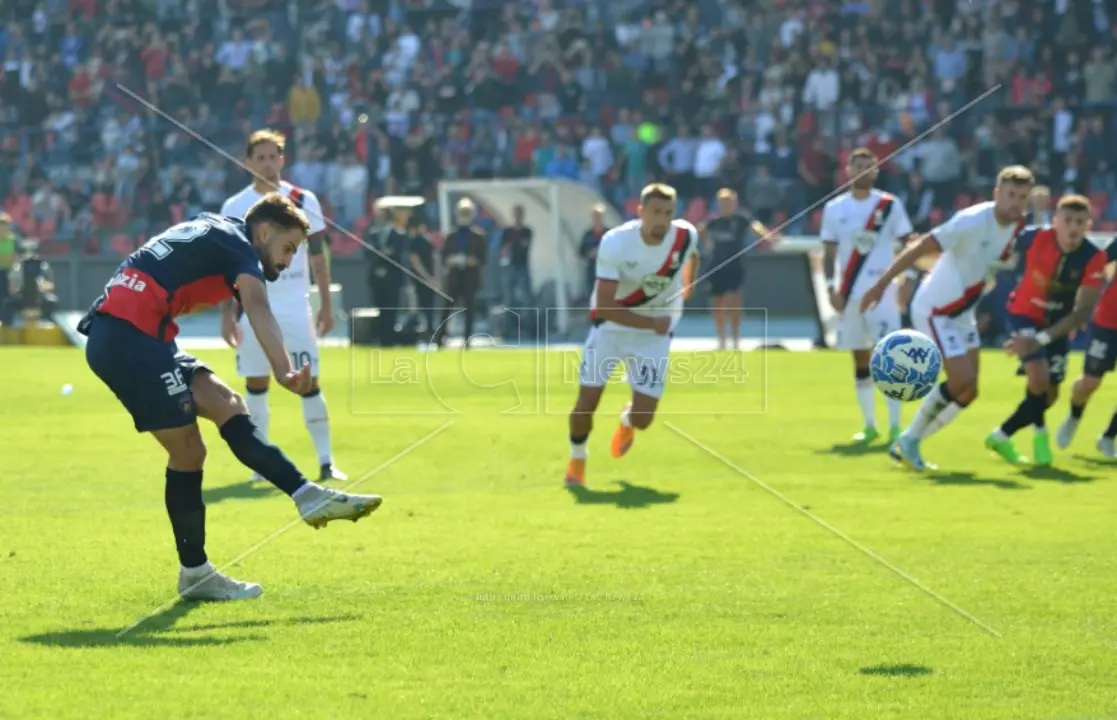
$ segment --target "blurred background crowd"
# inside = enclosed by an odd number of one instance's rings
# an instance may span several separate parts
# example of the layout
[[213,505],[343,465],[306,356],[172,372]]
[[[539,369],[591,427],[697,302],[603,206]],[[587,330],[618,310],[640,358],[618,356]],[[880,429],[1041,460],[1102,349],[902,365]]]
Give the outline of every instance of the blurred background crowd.
[[[769,225],[792,219],[786,235],[816,231],[818,210],[800,215],[843,180],[844,155],[855,145],[867,145],[883,157],[960,110],[959,116],[892,158],[883,169],[880,184],[901,196],[918,228],[925,228],[987,191],[998,166],[1015,161],[1031,166],[1056,197],[1069,188],[1094,198],[1103,230],[1117,222],[1117,174],[1111,149],[1117,145],[1117,12],[1100,0],[0,0],[0,196],[10,221],[0,232],[41,238],[41,253],[111,256],[128,252],[154,229],[201,210],[217,210],[227,196],[248,183],[248,175],[212,147],[240,159],[248,132],[264,125],[289,133],[287,178],[318,193],[329,217],[361,237],[371,220],[371,201],[385,194],[420,194],[434,201],[439,178],[564,177],[592,185],[625,214],[633,213],[635,192],[650,179],[668,179],[680,189],[690,219],[704,219],[720,186],[737,189],[744,208]],[[356,241],[334,231],[330,247],[336,256],[358,252]]]

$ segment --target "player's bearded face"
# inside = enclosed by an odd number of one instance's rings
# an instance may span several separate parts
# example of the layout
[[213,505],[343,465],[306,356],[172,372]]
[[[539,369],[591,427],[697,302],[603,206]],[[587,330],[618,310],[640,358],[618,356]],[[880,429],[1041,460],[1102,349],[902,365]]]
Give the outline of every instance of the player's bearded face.
[[1020,183],[1006,182],[994,189],[994,199],[996,212],[1005,220],[1012,222],[1016,221],[1023,217],[1029,202],[1031,187]]
[[731,196],[727,196],[725,197],[718,198],[719,209],[722,215],[730,215],[737,210],[737,203],[735,198]]
[[248,160],[249,167],[255,173],[269,183],[278,184],[283,166],[283,157],[276,146],[269,142],[262,142],[255,147],[251,156]]
[[264,271],[265,278],[269,281],[274,281],[279,278],[280,273],[289,267],[297,250],[304,237],[300,230],[282,230],[269,227],[263,243],[256,248]]
[[661,198],[650,198],[647,204],[640,206],[640,218],[647,236],[660,238],[666,234],[674,217],[676,202]]

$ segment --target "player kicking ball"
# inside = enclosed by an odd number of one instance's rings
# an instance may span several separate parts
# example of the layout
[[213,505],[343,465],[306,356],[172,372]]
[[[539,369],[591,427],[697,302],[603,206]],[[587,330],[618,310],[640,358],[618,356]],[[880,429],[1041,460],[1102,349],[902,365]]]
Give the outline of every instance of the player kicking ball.
[[906,248],[866,292],[861,301],[862,312],[867,312],[877,306],[893,280],[909,269],[923,256],[941,253],[915,293],[912,301],[911,316],[915,329],[933,338],[942,353],[946,379],[925,398],[911,423],[891,447],[890,453],[894,459],[917,471],[923,471],[929,467],[922,457],[920,443],[951,421],[977,398],[980,343],[974,308],[984,291],[987,277],[996,263],[1007,259],[1012,253],[1014,239],[1023,226],[1022,218],[1034,180],[1032,172],[1021,165],[1003,168],[998,175],[993,201],[980,203],[959,211],[948,221]]
[[[317,338],[328,333],[333,326],[329,267],[322,247],[325,225],[319,200],[313,193],[281,180],[286,140],[282,134],[271,130],[259,130],[250,135],[246,148],[246,164],[256,176],[253,183],[226,201],[220,213],[227,216],[241,217],[267,193],[278,190],[304,212],[310,224],[310,233],[306,247],[300,247],[289,267],[269,284],[268,295],[272,311],[281,329],[295,366],[309,365],[312,381],[302,396],[303,419],[316,450],[320,481],[346,480],[347,476],[333,465],[330,427],[327,406],[318,382],[320,368]],[[237,373],[246,381],[246,403],[253,421],[264,438],[268,437],[270,418],[268,391],[270,383],[270,363],[260,343],[251,331],[249,318],[237,318],[236,304],[230,301],[221,305],[222,337],[236,352]],[[320,308],[315,323],[308,300],[311,270],[319,290]]]
[[571,454],[564,481],[568,487],[584,487],[586,480],[587,442],[606,383],[618,364],[623,362],[632,392],[631,401],[625,405],[612,440],[611,453],[617,459],[630,450],[637,431],[649,428],[664,390],[671,339],[696,276],[699,238],[696,228],[686,221],[674,219],[677,202],[676,189],[663,184],[651,184],[641,192],[638,218],[606,232],[599,246],[596,267],[596,285],[590,301],[592,326],[584,347],[579,372],[580,390],[569,420]]
[[87,337],[86,360],[93,372],[108,386],[132,416],[137,432],[152,434],[168,453],[165,477],[165,500],[181,566],[177,587],[182,598],[202,600],[234,600],[258,597],[262,586],[236,580],[215,571],[205,554],[205,507],[202,496],[203,468],[207,452],[197,421],[200,416],[214,423],[237,459],[291,497],[304,522],[316,528],[341,519],[356,521],[379,508],[381,497],[343,493],[308,481],[278,447],[269,444],[252,423],[243,400],[200,361],[177,349],[175,318],[234,297],[241,303],[278,383],[292,392],[304,394],[313,383],[309,364],[294,369],[268,302],[266,282],[274,280],[292,262],[310,227],[305,215],[279,192],[265,196],[246,211],[244,220],[205,213],[192,220],[172,227],[127,257],[77,327]]
[[[1059,448],[1067,448],[1073,440],[1089,400],[1099,387],[1104,376],[1113,371],[1117,363],[1117,279],[1111,279],[1101,295],[1089,326],[1089,342],[1086,350],[1083,376],[1073,384],[1070,402],[1070,412],[1056,433],[1056,443]],[[1117,412],[1114,413],[1106,429],[1097,441],[1096,447],[1103,456],[1112,459],[1117,458],[1115,443],[1117,439]],[[1117,242],[1111,241],[1104,252],[1106,263],[1117,262]]]
[[[837,333],[837,349],[852,351],[856,394],[863,418],[863,430],[853,436],[853,442],[867,445],[880,437],[875,418],[875,391],[869,367],[873,348],[885,336],[901,328],[901,315],[896,284],[889,284],[879,303],[865,313],[860,310],[861,295],[887,270],[893,259],[895,250],[914,230],[902,202],[890,194],[873,188],[878,175],[876,155],[866,148],[857,148],[851,152],[846,168],[851,180],[850,190],[828,201],[823,210],[821,232],[824,250],[823,266],[831,305],[839,317]],[[900,402],[889,398],[887,402],[889,417],[889,444],[895,443],[901,432]]]
[[1011,437],[1027,424],[1034,425],[1033,458],[1036,466],[1049,467],[1053,460],[1045,419],[1046,410],[1054,401],[1065,375],[1070,333],[1086,324],[1098,299],[1104,276],[1106,255],[1085,238],[1091,223],[1091,207],[1088,199],[1079,195],[1067,195],[1059,201],[1051,225],[1025,228],[1016,240],[1015,249],[1021,258],[1022,275],[1007,304],[1012,337],[1005,344],[1006,350],[1018,357],[1027,380],[1025,398],[1005,422],[989,434],[985,441],[986,447],[1014,465],[1028,462],[1015,448]]

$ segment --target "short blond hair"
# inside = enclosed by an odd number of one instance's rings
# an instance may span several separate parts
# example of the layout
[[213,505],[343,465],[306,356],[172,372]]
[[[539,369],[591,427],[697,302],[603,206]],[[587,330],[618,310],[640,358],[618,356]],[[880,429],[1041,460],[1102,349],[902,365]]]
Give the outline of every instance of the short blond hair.
[[671,186],[665,183],[651,183],[642,190],[640,196],[640,204],[645,205],[650,201],[656,199],[668,200],[673,202],[677,200],[677,191]]
[[737,192],[732,189],[727,187],[723,187],[718,191],[716,195],[717,199],[733,199],[737,198]]
[[271,129],[260,129],[251,133],[246,143],[245,156],[250,158],[254,150],[258,145],[266,143],[271,143],[276,145],[280,156],[284,155],[286,142],[286,136],[281,132]]
[[998,173],[996,185],[999,187],[1005,184],[1009,184],[1031,186],[1035,185],[1035,177],[1031,170],[1022,165],[1012,165],[1004,168]]
[[1061,197],[1057,204],[1057,210],[1065,210],[1077,212],[1085,212],[1092,215],[1092,204],[1086,196],[1079,194],[1072,194]]

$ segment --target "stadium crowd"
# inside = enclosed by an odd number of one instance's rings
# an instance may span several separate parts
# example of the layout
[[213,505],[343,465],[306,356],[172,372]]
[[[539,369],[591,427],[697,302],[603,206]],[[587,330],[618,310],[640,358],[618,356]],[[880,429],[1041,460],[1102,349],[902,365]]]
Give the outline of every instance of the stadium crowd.
[[[845,152],[861,143],[887,156],[921,133],[959,114],[885,164],[880,183],[901,196],[918,228],[928,226],[974,195],[985,195],[998,165],[1014,161],[1030,165],[1056,196],[1067,188],[1092,195],[1107,223],[1117,222],[1117,171],[1110,148],[1117,142],[1117,60],[1114,56],[1117,22],[1105,0],[848,0],[840,3],[803,0],[476,0],[464,11],[448,0],[8,0],[0,3],[0,197],[16,234],[43,238],[43,253],[119,254],[174,218],[217,207],[249,178],[211,144],[239,159],[249,130],[266,125],[289,133],[288,178],[318,193],[333,220],[360,235],[370,220],[371,199],[387,193],[422,194],[435,201],[437,180],[444,177],[558,176],[589,183],[630,214],[636,190],[651,178],[669,179],[681,189],[688,217],[702,219],[718,186],[735,187],[748,209],[767,224],[793,218],[788,233],[814,231],[818,211],[797,217],[840,183]],[[334,233],[334,252],[356,251],[355,242]]]

